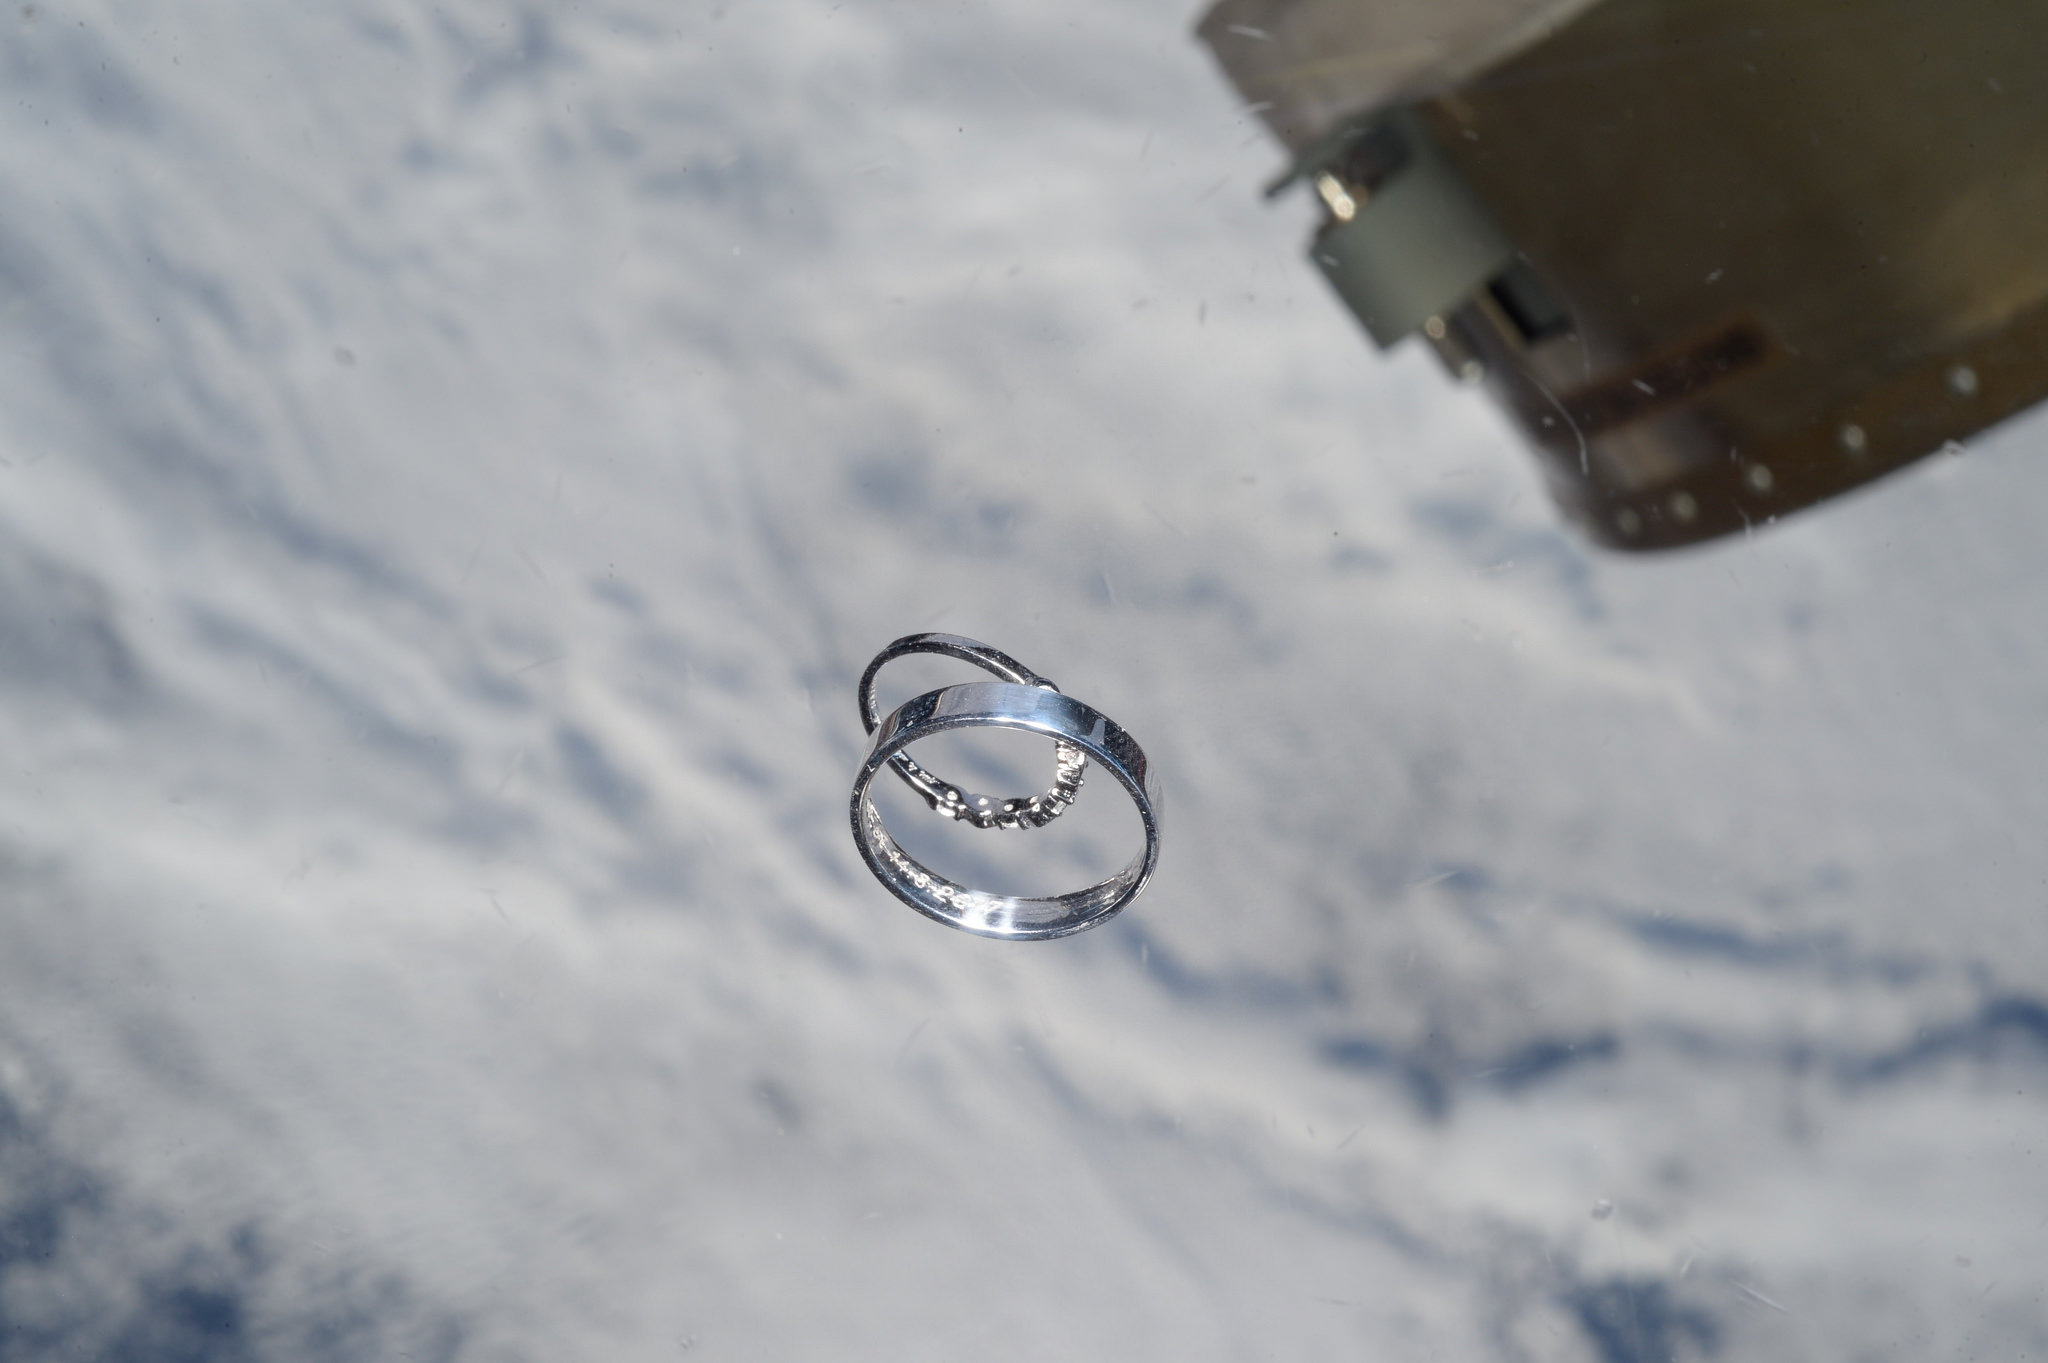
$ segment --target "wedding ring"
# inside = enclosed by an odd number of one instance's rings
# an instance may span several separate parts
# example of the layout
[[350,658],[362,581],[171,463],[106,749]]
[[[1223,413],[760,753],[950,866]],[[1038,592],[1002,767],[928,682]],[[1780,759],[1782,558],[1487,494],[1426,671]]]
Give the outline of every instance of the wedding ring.
[[[1055,782],[1045,793],[1027,798],[1000,799],[972,794],[932,774],[901,751],[890,760],[891,768],[936,811],[979,828],[1044,827],[1072,804],[1082,783],[1087,760],[1081,750],[1066,742],[1055,743]],[[858,694],[863,723],[871,736],[879,724],[876,676],[889,661],[913,653],[934,653],[974,664],[1011,683],[1059,691],[1056,685],[1001,651],[967,637],[942,633],[918,633],[893,641],[870,662],[859,683]]]
[[[1066,936],[1106,922],[1141,893],[1156,867],[1160,851],[1158,781],[1141,747],[1125,730],[1085,704],[1047,687],[1009,682],[958,684],[915,697],[879,722],[851,792],[850,813],[854,838],[869,869],[895,896],[930,918],[977,935],[1012,940],[1037,940]],[[938,733],[976,727],[1006,728],[1042,734],[1074,747],[1101,763],[1134,800],[1143,826],[1144,849],[1116,874],[1083,890],[1039,899],[971,890],[931,871],[903,852],[888,832],[869,792],[877,774],[916,741]]]

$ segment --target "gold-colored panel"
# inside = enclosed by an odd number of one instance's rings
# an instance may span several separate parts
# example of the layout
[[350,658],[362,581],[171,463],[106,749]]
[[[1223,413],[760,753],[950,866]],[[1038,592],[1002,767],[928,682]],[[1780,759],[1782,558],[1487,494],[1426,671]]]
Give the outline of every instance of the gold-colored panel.
[[[1569,322],[1537,336],[1520,324],[1500,281],[1450,312],[1430,334],[1457,364],[1484,363],[1490,385],[1544,456],[1558,497],[1601,540],[1636,549],[1685,543],[1778,515],[1867,481],[2048,397],[2048,81],[2048,4],[1973,0],[1606,0],[1454,84],[1407,101],[1430,141],[1517,250],[1525,273]],[[1294,145],[1314,147],[1386,121],[1367,82],[1333,125],[1289,132]],[[1380,7],[1369,0],[1295,0],[1282,8],[1326,11],[1325,30]],[[1315,76],[1317,108],[1344,104]],[[1271,65],[1247,73],[1282,81]]]

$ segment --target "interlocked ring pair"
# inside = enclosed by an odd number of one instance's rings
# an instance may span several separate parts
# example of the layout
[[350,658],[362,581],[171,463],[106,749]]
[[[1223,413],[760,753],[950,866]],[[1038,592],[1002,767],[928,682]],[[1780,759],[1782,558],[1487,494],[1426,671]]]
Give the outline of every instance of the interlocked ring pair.
[[[859,707],[872,739],[852,789],[850,813],[854,837],[867,866],[894,895],[930,918],[970,933],[1009,940],[1039,940],[1070,935],[1107,921],[1139,896],[1156,867],[1160,849],[1157,778],[1141,747],[1124,729],[1000,651],[963,636],[929,633],[897,639],[875,657],[859,682]],[[955,883],[917,863],[891,838],[869,793],[873,780],[887,765],[936,811],[980,828],[1043,827],[1072,804],[1090,758],[1112,775],[1134,800],[1144,828],[1145,848],[1123,868],[1098,884],[1068,894],[1034,898],[977,891]],[[997,727],[1043,734],[1055,740],[1056,780],[1049,792],[1031,798],[996,801],[969,794],[933,775],[908,757],[907,747],[939,732],[973,727]],[[915,697],[884,718],[876,718],[875,675],[891,659],[920,652],[936,653],[979,665],[1003,680],[950,686]]]

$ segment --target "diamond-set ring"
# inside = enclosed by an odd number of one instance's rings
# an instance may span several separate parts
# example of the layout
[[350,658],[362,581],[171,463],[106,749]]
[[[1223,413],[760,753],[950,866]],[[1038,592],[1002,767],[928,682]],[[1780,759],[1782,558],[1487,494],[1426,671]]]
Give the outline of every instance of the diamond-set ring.
[[[899,639],[880,652],[862,676],[858,700],[872,740],[852,789],[850,814],[854,838],[869,869],[894,895],[930,918],[970,933],[1008,940],[1037,940],[1068,936],[1107,921],[1138,897],[1155,870],[1160,853],[1158,778],[1141,747],[1123,728],[998,650],[959,635],[919,634]],[[950,881],[914,860],[891,838],[871,797],[872,782],[885,765],[892,768],[938,812],[980,828],[1042,828],[1074,802],[1087,762],[1093,760],[1133,798],[1144,829],[1144,847],[1124,868],[1096,884],[1068,894],[1034,898],[977,891]],[[1036,797],[1000,800],[970,794],[917,766],[905,750],[937,732],[990,726],[1044,734],[1055,741],[1056,773],[1054,787]],[[875,675],[891,658],[926,651],[974,663],[1004,680],[953,685],[915,697],[882,719],[876,717]]]

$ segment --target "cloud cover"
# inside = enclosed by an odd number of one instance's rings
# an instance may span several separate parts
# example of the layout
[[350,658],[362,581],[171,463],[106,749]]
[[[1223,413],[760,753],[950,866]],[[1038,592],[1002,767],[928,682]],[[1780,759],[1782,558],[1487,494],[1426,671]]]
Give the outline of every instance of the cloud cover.
[[[1648,563],[1597,557],[1561,531],[1504,426],[1412,351],[1374,358],[1298,258],[1302,210],[1256,201],[1274,159],[1169,7],[426,6],[380,1],[308,11],[38,3],[5,18],[0,194],[0,714],[14,775],[0,790],[0,1357],[1132,1357],[1791,1358],[2043,1348],[2037,1130],[2048,1027],[2040,982],[2041,666],[2041,422],[1751,540]],[[972,941],[916,919],[867,880],[844,830],[859,668],[887,638],[930,627],[987,637],[1130,725],[1167,774],[1167,860],[1144,901],[1107,930],[1035,949]],[[1084,865],[1106,832],[1077,813],[1046,854]]]

